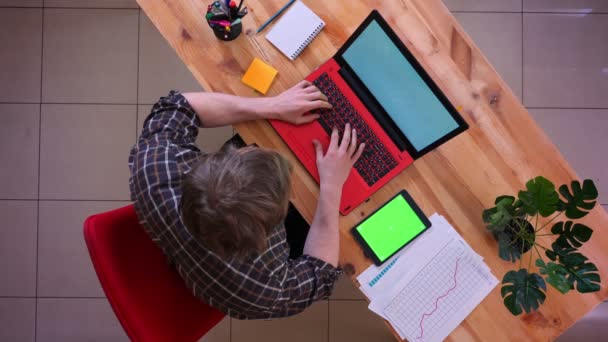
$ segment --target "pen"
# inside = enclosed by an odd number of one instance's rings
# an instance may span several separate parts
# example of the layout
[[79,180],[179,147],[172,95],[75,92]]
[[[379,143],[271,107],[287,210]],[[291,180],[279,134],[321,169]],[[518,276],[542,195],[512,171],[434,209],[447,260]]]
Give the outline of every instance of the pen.
[[243,5],[244,0],[240,0],[240,2],[237,9],[237,13],[240,13],[242,5]]
[[211,13],[215,16],[224,15],[223,10],[222,12],[221,8],[215,7],[213,7],[211,11]]
[[231,30],[231,25],[226,24],[226,22],[222,21],[221,25],[219,22],[210,22],[208,23],[210,27],[211,27],[214,29],[222,29],[226,32],[230,32]]
[[216,3],[217,5],[225,15],[227,16],[231,15],[230,14],[229,4],[228,6],[225,1],[221,0],[220,0],[216,1]]
[[235,1],[233,0],[231,0],[229,5],[230,15],[230,19],[231,21],[236,19],[238,13],[237,10],[237,6]]
[[224,20],[209,20],[209,23],[214,24],[220,25],[223,26],[229,26],[232,24],[228,21]]
[[287,4],[282,7],[279,11],[272,16],[263,24],[257,29],[256,33],[258,33],[260,32],[271,23],[279,16],[296,1],[294,0],[290,0]]

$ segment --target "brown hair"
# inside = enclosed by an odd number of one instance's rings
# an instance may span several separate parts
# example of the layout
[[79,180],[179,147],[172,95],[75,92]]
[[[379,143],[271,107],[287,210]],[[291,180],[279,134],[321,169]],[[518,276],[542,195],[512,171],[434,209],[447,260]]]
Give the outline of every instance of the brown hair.
[[187,228],[197,241],[222,258],[240,258],[262,253],[267,247],[267,234],[284,220],[287,212],[291,187],[290,181],[292,168],[289,162],[275,151],[251,147],[237,149],[231,145],[217,152],[203,155],[198,163],[185,177],[182,187],[181,207],[183,220]]

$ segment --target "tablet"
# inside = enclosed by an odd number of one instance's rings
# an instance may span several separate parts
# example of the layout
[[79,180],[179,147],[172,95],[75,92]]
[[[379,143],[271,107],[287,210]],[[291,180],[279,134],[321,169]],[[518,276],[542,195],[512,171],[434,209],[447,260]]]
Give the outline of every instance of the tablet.
[[428,219],[405,190],[403,190],[351,230],[352,234],[362,247],[367,255],[371,258],[376,265],[380,265],[407,245],[429,228],[432,226]]

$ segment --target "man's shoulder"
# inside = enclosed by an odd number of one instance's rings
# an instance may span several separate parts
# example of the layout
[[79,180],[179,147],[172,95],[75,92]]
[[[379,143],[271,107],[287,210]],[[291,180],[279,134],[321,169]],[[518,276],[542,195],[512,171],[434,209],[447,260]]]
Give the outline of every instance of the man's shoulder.
[[150,197],[134,198],[134,204],[140,223],[150,237],[163,251],[168,258],[173,259],[177,252],[185,247],[182,241],[186,241],[189,237],[189,233],[183,224],[179,212],[179,194],[175,194],[175,196],[163,197],[157,201]]

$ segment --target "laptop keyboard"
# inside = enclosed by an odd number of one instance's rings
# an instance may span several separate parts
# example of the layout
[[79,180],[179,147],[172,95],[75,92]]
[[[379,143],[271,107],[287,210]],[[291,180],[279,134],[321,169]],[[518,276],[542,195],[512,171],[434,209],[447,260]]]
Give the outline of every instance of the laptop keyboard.
[[356,129],[358,143],[365,143],[365,149],[360,159],[355,163],[354,167],[370,187],[374,184],[398,165],[397,161],[377,137],[355,109],[350,102],[342,93],[327,73],[323,73],[321,76],[312,82],[320,91],[328,97],[329,102],[333,107],[333,109],[321,109],[317,111],[320,116],[318,121],[326,132],[331,135],[333,127],[338,128],[340,136],[342,137],[346,123],[350,123],[352,128]]

